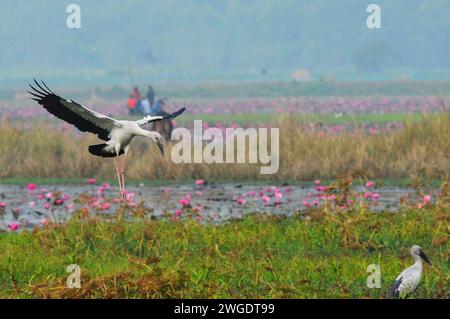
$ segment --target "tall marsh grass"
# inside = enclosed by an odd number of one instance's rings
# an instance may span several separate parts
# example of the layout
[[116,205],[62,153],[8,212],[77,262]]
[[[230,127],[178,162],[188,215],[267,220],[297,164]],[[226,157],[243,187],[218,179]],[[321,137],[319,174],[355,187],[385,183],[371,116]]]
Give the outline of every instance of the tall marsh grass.
[[[344,133],[337,135],[323,135],[301,128],[297,119],[288,115],[282,115],[274,126],[280,127],[280,169],[276,175],[260,175],[260,166],[256,164],[185,164],[177,165],[162,158],[156,148],[145,140],[137,139],[132,146],[127,168],[127,177],[134,179],[158,179],[179,180],[196,178],[228,180],[263,179],[290,180],[304,180],[315,178],[332,179],[352,173],[362,173],[369,178],[412,178],[420,176],[432,179],[446,178],[450,171],[450,113],[424,114],[420,122],[406,121],[401,131],[372,135],[357,133]],[[26,130],[3,119],[0,128],[0,178],[17,177],[29,178],[40,177],[68,178],[83,177],[114,178],[113,160],[94,157],[87,151],[88,145],[98,143],[95,137],[89,134],[74,135],[74,131],[65,131],[38,124]]]

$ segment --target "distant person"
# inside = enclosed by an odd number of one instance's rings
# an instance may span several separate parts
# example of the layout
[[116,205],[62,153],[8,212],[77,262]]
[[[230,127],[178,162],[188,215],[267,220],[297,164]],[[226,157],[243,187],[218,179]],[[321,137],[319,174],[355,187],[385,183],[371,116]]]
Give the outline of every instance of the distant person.
[[141,112],[145,115],[151,115],[151,105],[149,100],[147,97],[142,100],[141,101],[140,106]]
[[150,85],[149,84],[148,90],[146,96],[146,97],[148,100],[151,106],[152,105],[155,103],[155,93],[153,87]]
[[138,87],[136,86],[134,86],[132,92],[132,94],[134,98],[136,101],[135,113],[133,114],[142,114],[141,107],[141,95]]
[[141,98],[140,92],[138,87],[136,86],[134,86],[131,94],[133,95],[135,99],[140,100]]
[[127,105],[130,116],[131,115],[138,114],[136,113],[137,101],[133,94],[130,94],[130,95],[127,101]]

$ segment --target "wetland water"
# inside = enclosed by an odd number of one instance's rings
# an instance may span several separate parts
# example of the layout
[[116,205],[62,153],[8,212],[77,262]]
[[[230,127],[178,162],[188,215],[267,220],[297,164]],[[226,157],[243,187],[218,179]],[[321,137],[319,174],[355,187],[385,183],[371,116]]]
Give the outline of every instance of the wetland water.
[[[127,188],[127,205],[133,207],[141,205],[147,209],[150,217],[158,218],[166,216],[173,219],[177,214],[183,218],[189,209],[182,210],[182,206],[194,208],[199,219],[221,222],[253,213],[283,215],[290,216],[309,207],[320,206],[324,201],[316,187],[292,186],[273,186],[224,184],[202,185],[173,185],[164,187],[146,186],[134,186],[130,184]],[[74,211],[83,207],[88,208],[90,213],[106,215],[112,215],[121,204],[118,198],[118,188],[114,186],[104,185],[42,185],[31,191],[24,186],[10,185],[0,185],[0,229],[7,230],[11,223],[19,223],[21,228],[31,228],[38,224],[42,224],[49,219],[63,221]],[[373,211],[387,210],[396,211],[399,207],[401,197],[410,196],[414,193],[414,189],[403,187],[385,187],[373,188],[369,190],[363,187],[355,187],[355,192],[377,194],[376,199],[365,199]]]

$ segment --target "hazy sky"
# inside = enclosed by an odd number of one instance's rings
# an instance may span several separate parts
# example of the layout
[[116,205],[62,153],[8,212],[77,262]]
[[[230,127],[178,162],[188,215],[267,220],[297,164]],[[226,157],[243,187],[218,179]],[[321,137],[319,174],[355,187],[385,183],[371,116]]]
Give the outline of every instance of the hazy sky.
[[[450,70],[448,31],[450,27],[450,0],[391,0],[387,1],[343,0],[215,0],[118,0],[98,1],[76,0],[66,1],[58,0],[24,1],[3,0],[0,15],[0,79],[30,74],[48,74],[64,76],[68,73],[95,76],[97,72],[107,72],[113,76],[141,69],[161,75],[169,74],[236,73],[256,72],[263,69],[269,72],[303,69],[313,72],[378,72],[400,68],[405,69]],[[368,15],[366,8],[369,3],[377,3],[381,9],[381,29],[369,29],[366,23]],[[66,8],[73,2],[81,8],[81,28],[68,29]]]

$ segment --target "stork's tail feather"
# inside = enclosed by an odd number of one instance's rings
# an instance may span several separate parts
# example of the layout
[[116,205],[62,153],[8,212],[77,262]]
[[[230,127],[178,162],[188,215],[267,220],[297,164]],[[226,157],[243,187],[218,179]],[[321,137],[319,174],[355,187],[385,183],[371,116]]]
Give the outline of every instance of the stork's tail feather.
[[[90,145],[89,148],[89,152],[94,155],[102,157],[115,157],[117,156],[115,152],[110,152],[105,150],[105,147],[108,145],[106,144],[99,144],[95,145]],[[121,151],[119,154],[119,155],[123,154],[123,153],[122,149]]]
[[396,280],[390,289],[387,296],[389,298],[398,298],[399,296],[400,295],[398,290],[400,286],[402,281],[402,277],[397,280]]

